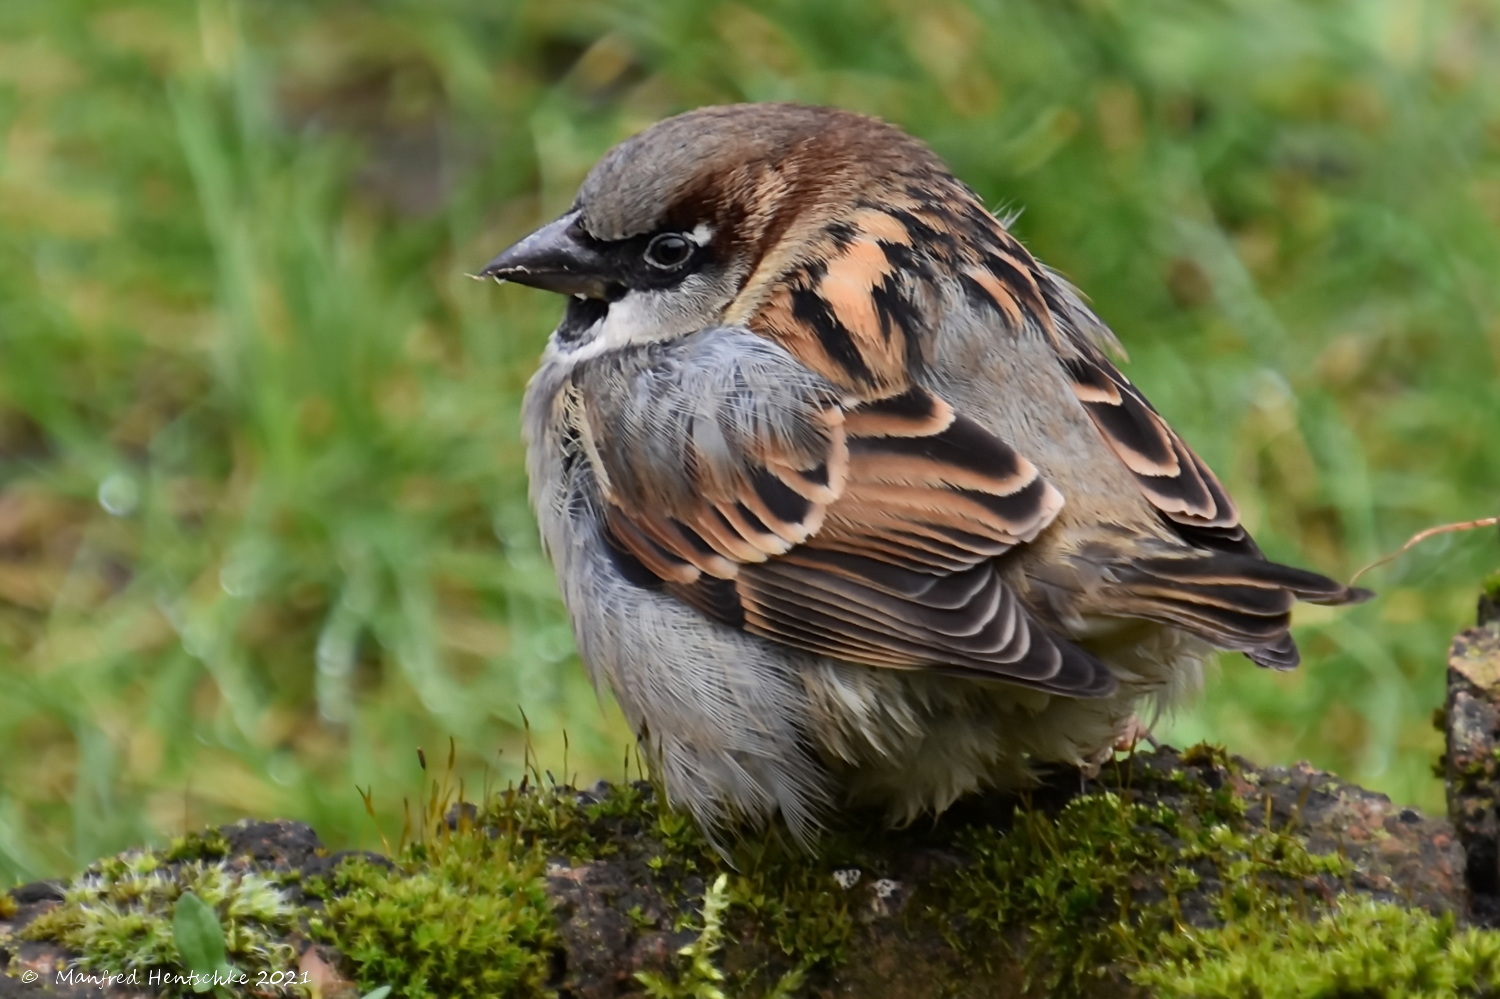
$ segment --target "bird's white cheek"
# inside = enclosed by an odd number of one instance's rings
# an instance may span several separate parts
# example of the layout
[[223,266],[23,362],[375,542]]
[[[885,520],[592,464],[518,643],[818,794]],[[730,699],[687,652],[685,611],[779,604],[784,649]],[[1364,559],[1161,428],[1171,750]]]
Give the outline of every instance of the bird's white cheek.
[[659,341],[678,334],[671,321],[674,313],[672,295],[660,292],[631,292],[612,304],[609,311],[599,326],[596,343],[602,352],[637,344]]
[[549,357],[575,364],[608,352],[631,346],[661,341],[685,335],[712,324],[713,316],[707,308],[695,277],[691,278],[678,289],[655,291],[632,291],[611,304],[605,316],[587,329],[572,347],[553,345],[548,350]]

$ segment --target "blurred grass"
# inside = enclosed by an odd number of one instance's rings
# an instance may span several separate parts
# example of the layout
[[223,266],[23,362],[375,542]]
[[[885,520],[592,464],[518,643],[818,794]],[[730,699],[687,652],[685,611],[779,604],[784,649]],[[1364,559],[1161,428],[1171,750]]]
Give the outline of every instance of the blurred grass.
[[[1500,5],[1466,0],[959,0],[747,4],[690,0],[392,0],[364,3],[59,2],[0,6],[0,882],[50,875],[144,838],[247,814],[305,818],[337,846],[376,841],[355,786],[370,786],[388,831],[417,778],[414,748],[457,740],[463,772],[505,780],[521,771],[524,708],[540,765],[590,778],[620,775],[628,734],[585,681],[525,504],[517,400],[558,306],[533,292],[474,284],[463,275],[562,206],[594,159],[613,142],[663,116],[700,103],[769,98],[835,103],[886,116],[926,138],[995,205],[1025,209],[1017,229],[1039,255],[1083,287],[1132,352],[1131,375],[1227,480],[1270,554],[1343,576],[1430,524],[1495,514],[1500,490]],[[1265,762],[1306,758],[1413,803],[1441,806],[1431,772],[1447,639],[1469,620],[1478,580],[1497,563],[1493,532],[1437,539],[1370,577],[1382,598],[1354,611],[1302,610],[1303,670],[1278,677],[1228,657],[1201,704],[1172,723],[1170,738],[1210,737]]]

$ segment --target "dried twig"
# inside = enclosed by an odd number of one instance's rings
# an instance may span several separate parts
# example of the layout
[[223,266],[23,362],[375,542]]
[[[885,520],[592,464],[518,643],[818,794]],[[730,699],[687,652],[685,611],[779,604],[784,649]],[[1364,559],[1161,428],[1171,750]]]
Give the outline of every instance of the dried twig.
[[1398,549],[1359,569],[1350,580],[1351,585],[1367,572],[1394,559],[1418,544],[1436,535],[1480,529],[1500,525],[1500,517],[1489,517],[1470,521],[1440,525],[1422,530],[1411,537]]

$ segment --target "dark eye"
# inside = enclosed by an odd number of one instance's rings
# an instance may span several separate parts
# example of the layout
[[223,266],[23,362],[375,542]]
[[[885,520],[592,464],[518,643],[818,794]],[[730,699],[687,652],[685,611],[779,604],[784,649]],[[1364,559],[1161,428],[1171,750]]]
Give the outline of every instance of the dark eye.
[[691,258],[695,244],[682,235],[675,233],[660,233],[653,237],[646,246],[643,257],[648,265],[662,270],[674,270],[682,266]]

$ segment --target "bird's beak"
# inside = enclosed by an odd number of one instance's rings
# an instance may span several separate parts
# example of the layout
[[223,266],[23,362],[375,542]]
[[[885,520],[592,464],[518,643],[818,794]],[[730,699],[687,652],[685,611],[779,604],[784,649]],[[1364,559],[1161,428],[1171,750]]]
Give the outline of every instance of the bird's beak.
[[596,246],[583,230],[579,221],[579,212],[574,210],[533,232],[494,257],[475,277],[509,281],[562,294],[595,298],[606,298],[609,285],[619,283],[614,273],[615,266]]

